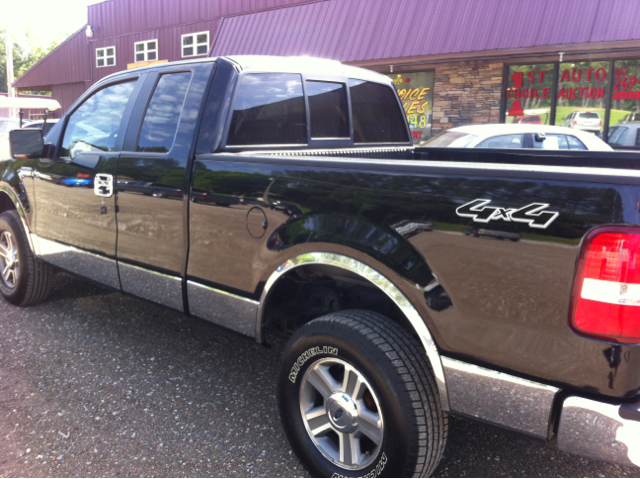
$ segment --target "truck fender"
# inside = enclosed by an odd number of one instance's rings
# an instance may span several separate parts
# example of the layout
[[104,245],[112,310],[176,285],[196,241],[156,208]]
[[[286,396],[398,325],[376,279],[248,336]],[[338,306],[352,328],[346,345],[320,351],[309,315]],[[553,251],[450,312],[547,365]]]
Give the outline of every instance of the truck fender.
[[271,290],[281,276],[297,267],[313,264],[329,265],[347,270],[360,276],[377,287],[383,292],[395,303],[405,316],[418,336],[423,346],[433,370],[444,411],[449,411],[449,404],[446,383],[441,359],[434,340],[427,326],[418,312],[408,299],[393,282],[379,272],[362,262],[346,255],[327,252],[315,251],[297,255],[280,264],[267,280],[263,289],[257,314],[256,329],[256,337],[259,341],[263,336],[262,327],[266,306]]
[[[33,241],[25,210],[22,203],[19,198],[19,196],[13,188],[7,182],[0,182],[0,206],[2,209],[0,213],[11,209],[15,209],[18,213],[24,226],[30,249],[35,254],[36,252]],[[10,208],[12,204],[13,208]]]

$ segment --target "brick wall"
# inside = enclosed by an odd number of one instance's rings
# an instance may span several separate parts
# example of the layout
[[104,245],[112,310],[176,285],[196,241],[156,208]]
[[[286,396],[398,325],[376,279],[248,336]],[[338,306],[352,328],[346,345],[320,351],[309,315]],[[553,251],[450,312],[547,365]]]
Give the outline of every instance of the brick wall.
[[484,63],[459,66],[445,66],[435,69],[432,135],[453,127],[472,124],[495,123],[499,122],[499,117],[502,83],[503,63]]

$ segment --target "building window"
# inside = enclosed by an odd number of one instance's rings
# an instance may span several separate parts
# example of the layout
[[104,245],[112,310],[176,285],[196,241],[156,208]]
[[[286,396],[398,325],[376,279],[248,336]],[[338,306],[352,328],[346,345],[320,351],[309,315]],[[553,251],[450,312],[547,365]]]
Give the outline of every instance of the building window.
[[146,40],[148,41],[138,42],[134,43],[135,57],[135,62],[154,61],[158,59],[158,55],[157,52],[158,48],[158,44],[157,40]]
[[209,45],[209,31],[183,35],[182,36],[182,57],[187,57],[205,55],[208,53]]
[[116,63],[116,59],[115,46],[111,47],[99,48],[96,49],[96,66],[101,67],[114,66]]
[[637,122],[640,121],[640,60],[616,60],[614,64],[612,95],[612,101],[610,117],[610,125],[615,125],[619,123]]
[[422,72],[393,74],[388,75],[392,80],[400,98],[410,127],[414,145],[419,146],[425,143],[431,136],[432,119],[433,109],[433,97],[434,75],[433,71]]
[[606,115],[606,92],[610,74],[608,60],[599,62],[560,63],[559,68],[559,78],[555,121],[555,125],[593,133],[599,135],[604,127]]
[[510,65],[507,75],[506,106],[506,123],[532,124],[550,124],[550,117],[553,102],[552,95],[552,89],[554,81],[554,64],[539,64],[537,65]]

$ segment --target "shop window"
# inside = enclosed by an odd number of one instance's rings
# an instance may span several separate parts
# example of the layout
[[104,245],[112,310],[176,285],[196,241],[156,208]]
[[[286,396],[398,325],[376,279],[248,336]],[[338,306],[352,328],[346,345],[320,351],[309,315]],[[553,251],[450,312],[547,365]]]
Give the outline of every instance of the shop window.
[[[614,70],[612,92],[612,99],[610,119],[610,125],[640,121],[640,60],[616,60],[614,63]],[[610,140],[612,136],[610,131]]]
[[424,145],[431,136],[433,108],[433,97],[434,75],[433,71],[425,72],[403,73],[392,74],[388,75],[393,81],[395,87],[400,97],[410,128],[414,144],[418,146]]
[[96,65],[99,69],[101,67],[114,66],[116,63],[116,59],[115,46],[111,47],[99,48],[96,49]]
[[182,36],[182,57],[187,57],[205,55],[208,53],[209,45],[209,31],[183,35]]
[[138,42],[134,43],[135,57],[135,62],[154,61],[158,59],[158,44],[157,40],[146,40],[148,41]]
[[560,63],[559,74],[555,124],[574,129],[599,134],[603,131],[606,114],[606,90],[609,77],[609,62],[595,62]]
[[506,123],[533,124],[550,124],[550,115],[553,102],[552,98],[553,76],[554,68],[553,64],[538,64],[536,65],[511,65],[508,71],[506,97]]

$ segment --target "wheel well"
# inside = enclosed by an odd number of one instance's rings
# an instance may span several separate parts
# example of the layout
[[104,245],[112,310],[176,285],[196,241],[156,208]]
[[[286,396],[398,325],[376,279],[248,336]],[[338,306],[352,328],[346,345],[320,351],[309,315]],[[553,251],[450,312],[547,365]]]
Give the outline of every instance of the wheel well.
[[316,318],[335,311],[350,309],[370,310],[383,314],[413,334],[414,331],[406,317],[392,299],[375,285],[357,274],[334,266],[316,264],[301,266],[293,269],[281,277],[274,286],[268,298],[263,319],[263,331],[286,337],[290,336],[301,326]]
[[2,213],[9,210],[15,210],[16,208],[15,204],[13,202],[10,197],[6,193],[2,192],[0,192],[0,213]]

